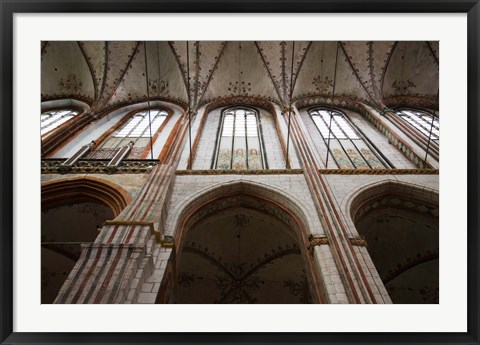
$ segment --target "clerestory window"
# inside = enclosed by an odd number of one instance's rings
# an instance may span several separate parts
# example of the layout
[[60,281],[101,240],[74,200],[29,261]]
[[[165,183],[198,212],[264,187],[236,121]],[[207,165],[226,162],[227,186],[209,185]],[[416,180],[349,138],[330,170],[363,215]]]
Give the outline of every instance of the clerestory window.
[[[155,134],[165,120],[168,114],[166,111],[158,109],[152,109],[149,114],[148,110],[140,112],[134,115],[121,129],[116,132],[113,136],[117,138],[141,138],[150,137],[151,133]],[[151,126],[149,125],[151,122]]]
[[76,110],[68,109],[62,109],[58,110],[44,111],[41,115],[41,134],[42,136],[53,130],[74,117],[80,113]]
[[381,169],[390,167],[387,163],[367,140],[361,134],[343,113],[337,110],[323,109],[314,109],[309,112],[312,119],[320,133],[329,151],[329,155],[335,162],[340,169]]
[[264,169],[268,168],[264,151],[260,120],[257,112],[251,109],[240,107],[225,110],[222,115],[221,123],[217,140],[216,152],[213,167],[215,169],[233,169],[237,170],[248,169]]
[[427,139],[430,138],[431,142],[435,143],[438,147],[439,141],[439,119],[431,114],[423,111],[410,109],[403,109],[396,111],[396,115],[400,117],[403,121],[413,128]]
[[150,111],[146,110],[136,113],[125,123],[117,129],[106,139],[90,154],[89,158],[94,159],[111,159],[123,146],[127,145],[133,141],[133,146],[127,158],[130,159],[142,159],[146,151],[150,146],[151,141],[162,125],[165,121],[168,115],[167,111],[160,109],[151,109]]

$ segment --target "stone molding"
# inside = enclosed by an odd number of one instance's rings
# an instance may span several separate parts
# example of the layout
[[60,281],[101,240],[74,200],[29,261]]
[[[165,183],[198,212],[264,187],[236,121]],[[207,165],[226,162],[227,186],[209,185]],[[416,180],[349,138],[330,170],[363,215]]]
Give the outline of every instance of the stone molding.
[[109,174],[115,173],[124,174],[147,173],[151,172],[154,167],[159,164],[159,160],[131,160],[133,161],[126,160],[122,162],[120,166],[116,167],[112,166],[107,166],[109,160],[81,160],[67,169],[62,164],[65,159],[47,159],[41,161],[41,174],[77,174],[86,173]]

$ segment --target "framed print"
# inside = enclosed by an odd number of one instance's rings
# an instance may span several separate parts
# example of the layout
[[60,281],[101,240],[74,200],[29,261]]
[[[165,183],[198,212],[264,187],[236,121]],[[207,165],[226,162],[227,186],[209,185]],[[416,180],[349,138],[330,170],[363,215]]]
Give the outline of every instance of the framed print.
[[32,343],[274,343],[478,343],[478,82],[478,2],[277,2],[79,2],[2,2],[2,117],[2,129],[1,344]]

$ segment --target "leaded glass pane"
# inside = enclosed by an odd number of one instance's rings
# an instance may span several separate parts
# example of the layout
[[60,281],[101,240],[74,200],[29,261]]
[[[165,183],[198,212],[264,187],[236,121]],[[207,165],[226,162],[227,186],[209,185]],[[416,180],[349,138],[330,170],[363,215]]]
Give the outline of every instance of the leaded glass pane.
[[245,109],[232,109],[225,112],[217,150],[216,169],[263,169],[263,164],[257,117],[255,112]]
[[41,114],[41,136],[52,130],[71,119],[79,113],[74,110],[65,109],[63,110],[49,111]]
[[401,110],[395,113],[414,128],[427,137],[430,137],[431,132],[431,140],[439,140],[439,119],[430,114],[425,112],[409,110]]
[[348,120],[343,113],[336,111],[332,111],[324,109],[319,109],[310,111],[311,118],[328,146],[331,154],[340,169],[351,169],[355,168],[362,169],[367,169],[371,168],[376,169],[385,167],[381,160],[375,155],[363,139],[359,135],[353,126]]
[[113,136],[118,137],[126,137],[133,138],[146,137],[150,137],[150,133],[153,136],[158,130],[168,115],[165,111],[157,109],[153,109],[149,111],[143,111],[136,114]]

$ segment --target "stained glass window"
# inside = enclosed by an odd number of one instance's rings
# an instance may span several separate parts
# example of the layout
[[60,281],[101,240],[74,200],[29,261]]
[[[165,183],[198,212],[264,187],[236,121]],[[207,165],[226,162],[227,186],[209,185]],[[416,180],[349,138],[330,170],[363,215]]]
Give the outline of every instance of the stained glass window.
[[89,156],[90,159],[111,159],[123,146],[127,145],[132,141],[134,144],[127,158],[130,159],[142,159],[146,149],[150,147],[150,135],[154,136],[166,119],[168,115],[167,111],[160,109],[150,109],[150,115],[148,109],[135,114],[124,124],[98,146]]
[[150,137],[150,131],[149,124],[151,120],[151,133],[155,133],[160,127],[166,118],[168,114],[166,111],[158,109],[152,109],[149,116],[148,110],[140,112],[136,114],[119,130],[114,134],[114,137],[127,137],[131,138],[146,137]]
[[233,169],[237,170],[246,169],[262,169],[266,167],[263,146],[263,142],[260,133],[260,123],[256,111],[245,108],[235,108],[224,111],[216,150],[216,159],[214,163],[214,168],[219,169]]
[[340,169],[382,169],[389,166],[380,156],[372,146],[363,138],[361,134],[343,113],[339,111],[326,109],[315,109],[310,112],[311,117],[329,150],[329,153]]
[[58,127],[62,124],[73,118],[75,116],[79,114],[79,112],[75,110],[67,109],[63,109],[59,110],[55,110],[43,112],[41,115],[41,135],[43,135]]
[[423,111],[407,109],[403,109],[396,112],[397,115],[411,126],[428,138],[430,137],[431,140],[437,144],[439,139],[439,119],[431,114]]

